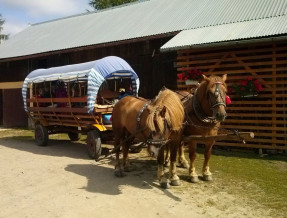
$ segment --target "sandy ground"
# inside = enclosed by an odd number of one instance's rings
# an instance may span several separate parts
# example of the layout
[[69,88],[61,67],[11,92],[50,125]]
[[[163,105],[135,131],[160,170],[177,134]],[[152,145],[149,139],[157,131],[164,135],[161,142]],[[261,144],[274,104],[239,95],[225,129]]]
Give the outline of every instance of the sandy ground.
[[131,158],[139,170],[129,173],[125,178],[116,178],[113,173],[114,157],[107,158],[97,162],[89,159],[84,145],[80,143],[72,143],[68,141],[60,141],[54,140],[46,147],[39,147],[30,139],[20,141],[10,139],[0,139],[0,163],[1,167],[0,180],[0,217],[30,217],[65,217],[69,218],[78,217],[84,218],[95,217],[136,217],[140,218],[159,217],[264,217],[270,217],[267,211],[248,199],[228,194],[228,187],[221,187],[214,181],[208,183],[201,181],[197,184],[192,184],[185,180],[180,187],[172,187],[166,191],[161,189],[156,178],[156,162],[153,158],[147,157],[145,149],[139,154],[132,154]]

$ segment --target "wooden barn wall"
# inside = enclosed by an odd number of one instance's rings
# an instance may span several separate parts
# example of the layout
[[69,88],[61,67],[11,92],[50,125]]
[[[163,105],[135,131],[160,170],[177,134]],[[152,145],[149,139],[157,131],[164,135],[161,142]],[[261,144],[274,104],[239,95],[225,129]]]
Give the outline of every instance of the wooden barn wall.
[[153,98],[159,91],[163,86],[167,86],[171,88],[176,88],[176,72],[173,66],[176,56],[176,52],[166,53],[160,53],[159,49],[168,39],[154,39],[154,40],[125,44],[114,46],[98,48],[94,48],[72,53],[68,54],[69,56],[70,63],[78,63],[95,60],[109,55],[113,55],[118,56],[126,60],[132,67],[138,75],[140,79],[140,84],[139,95],[146,98]]
[[[27,125],[28,119],[24,110],[23,105],[22,94],[21,89],[5,89],[7,90],[2,90],[3,92],[3,126],[6,127],[21,127]],[[15,99],[21,99],[21,101],[15,101]]]
[[[133,41],[128,43],[118,44],[108,44],[100,46],[93,46],[71,50],[65,50],[55,53],[39,54],[25,59],[13,60],[1,60],[0,65],[1,73],[0,82],[23,81],[30,71],[41,68],[47,68],[61,66],[69,64],[76,64],[96,60],[111,55],[119,56],[127,61],[137,73],[140,79],[140,84],[139,95],[146,98],[151,98],[155,97],[159,90],[164,86],[172,88],[176,88],[176,71],[173,66],[176,56],[176,52],[160,53],[159,48],[168,41],[172,37],[166,37],[164,38],[152,39],[144,41]],[[15,95],[14,91],[3,90],[3,105],[1,105],[3,113],[2,118],[0,121],[5,126],[11,126],[9,123],[13,124],[12,126],[20,126],[27,121],[25,113],[23,117],[12,117],[10,111],[3,108],[8,95],[11,104],[18,105],[14,112],[23,115],[23,101],[20,95]]]
[[[223,146],[230,146],[256,148],[268,149],[287,150],[287,54],[287,41],[265,43],[241,46],[193,49],[178,51],[177,64],[177,70],[179,74],[184,68],[191,69],[195,68],[201,71],[206,75],[217,75],[228,74],[227,84],[230,86],[240,80],[251,77],[260,81],[263,89],[256,97],[248,98],[237,97],[233,92],[228,93],[233,103],[227,107],[228,118],[220,126],[224,129],[244,131],[250,131],[255,133],[255,138],[246,142],[246,144],[236,141],[229,140],[216,142],[216,145]],[[178,81],[178,88],[184,89],[189,88]]]

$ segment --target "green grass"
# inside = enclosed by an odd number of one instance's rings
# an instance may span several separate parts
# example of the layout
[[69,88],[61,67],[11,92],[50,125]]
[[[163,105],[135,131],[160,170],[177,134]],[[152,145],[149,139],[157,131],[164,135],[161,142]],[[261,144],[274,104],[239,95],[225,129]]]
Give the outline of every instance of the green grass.
[[[19,129],[15,128],[16,129],[0,129],[0,138],[4,139],[23,140],[29,140],[34,141],[34,130],[23,129]],[[49,139],[56,140],[70,140],[67,134],[61,133],[63,134],[55,134],[49,135]],[[84,140],[86,139],[86,135],[82,135],[80,141]]]
[[[210,164],[211,170],[218,183],[225,187],[229,187],[228,191],[233,194],[239,195],[244,195],[251,199],[255,200],[263,205],[273,209],[287,209],[287,154],[270,155],[263,157],[261,157],[257,154],[249,152],[231,152],[214,150],[211,159]],[[203,156],[202,151],[199,151],[196,163],[198,173],[201,169],[203,162]]]

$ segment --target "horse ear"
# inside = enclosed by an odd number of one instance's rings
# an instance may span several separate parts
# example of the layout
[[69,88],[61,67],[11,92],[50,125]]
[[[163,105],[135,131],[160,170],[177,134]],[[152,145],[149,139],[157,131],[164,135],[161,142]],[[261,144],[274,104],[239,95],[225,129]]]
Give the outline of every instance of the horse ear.
[[205,80],[205,81],[209,82],[210,80],[208,77],[203,74],[202,73],[202,77],[201,81]]
[[161,117],[165,117],[166,109],[166,107],[164,105],[160,113]]
[[225,82],[227,78],[227,74],[224,74],[222,77],[223,82]]
[[165,86],[163,86],[160,91],[163,91],[167,89]]

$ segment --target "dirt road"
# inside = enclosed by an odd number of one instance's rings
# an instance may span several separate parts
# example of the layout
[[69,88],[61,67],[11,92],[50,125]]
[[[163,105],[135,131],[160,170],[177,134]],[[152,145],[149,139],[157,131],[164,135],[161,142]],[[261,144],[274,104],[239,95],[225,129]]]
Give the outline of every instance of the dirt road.
[[[135,217],[139,218],[158,217],[263,217],[269,217],[268,213],[257,204],[241,197],[228,194],[228,187],[221,187],[216,180],[208,183],[201,181],[197,184],[190,184],[186,176],[181,176],[183,185],[166,190],[161,189],[156,179],[156,160],[147,156],[146,151],[132,155],[132,160],[139,170],[129,173],[125,178],[116,178],[113,173],[114,156],[98,162],[88,159],[84,145],[80,143],[73,143],[63,140],[54,140],[46,147],[39,147],[35,145],[34,141],[27,137],[20,140],[9,138],[0,138],[0,163],[1,167],[0,180],[0,217],[14,217],[29,217],[62,217],[72,218],[107,217]],[[188,174],[183,170],[184,175]]]

